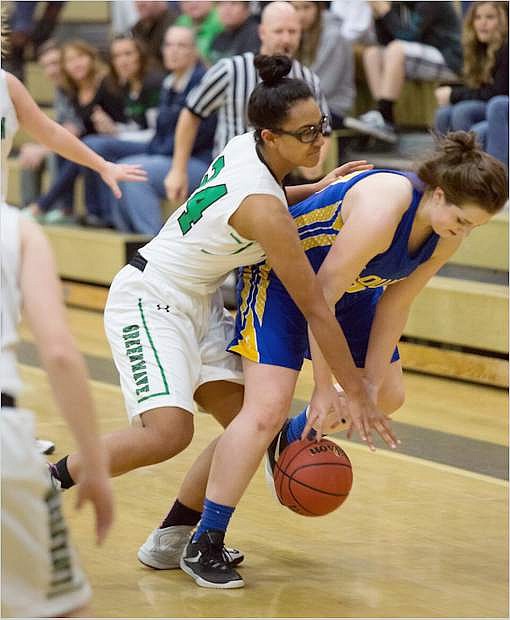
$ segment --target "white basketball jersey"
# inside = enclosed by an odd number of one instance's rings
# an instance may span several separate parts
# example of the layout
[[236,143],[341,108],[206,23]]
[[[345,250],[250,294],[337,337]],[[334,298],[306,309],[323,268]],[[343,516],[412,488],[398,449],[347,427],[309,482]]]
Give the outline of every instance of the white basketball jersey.
[[0,194],[2,203],[5,202],[7,193],[7,159],[12,146],[14,136],[18,128],[18,120],[8,89],[6,75],[5,71],[0,70],[0,121],[1,143],[1,165],[2,169]]
[[17,328],[20,315],[21,295],[19,289],[20,265],[20,223],[21,215],[18,209],[2,203],[0,209],[1,259],[1,297],[0,301],[1,313],[1,340],[0,363],[0,377],[1,391],[16,397],[22,387],[17,370],[15,352],[14,347],[18,339]]
[[287,206],[285,192],[263,160],[258,156],[253,132],[232,138],[223,151],[212,163],[200,186],[190,197],[168,220],[158,235],[139,252],[147,259],[151,268],[180,288],[199,294],[212,293],[219,287],[228,273],[240,266],[258,263],[266,257],[264,251],[258,242],[244,238],[229,224],[229,220],[247,196],[258,194],[275,196]]

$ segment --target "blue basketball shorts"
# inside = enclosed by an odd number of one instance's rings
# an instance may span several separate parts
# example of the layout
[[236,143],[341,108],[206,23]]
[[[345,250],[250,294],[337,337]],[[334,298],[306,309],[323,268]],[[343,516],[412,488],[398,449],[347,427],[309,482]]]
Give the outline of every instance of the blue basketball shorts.
[[[235,336],[227,348],[228,351],[235,352],[254,362],[286,367],[299,371],[305,358],[310,358],[306,320],[278,278],[263,265],[252,266],[241,269],[236,292],[238,312],[236,317]],[[351,294],[336,306],[336,317],[344,333],[356,366],[360,368],[364,368],[370,333],[378,301],[383,292],[383,288],[374,288]],[[396,361],[400,358],[396,347],[390,362]]]

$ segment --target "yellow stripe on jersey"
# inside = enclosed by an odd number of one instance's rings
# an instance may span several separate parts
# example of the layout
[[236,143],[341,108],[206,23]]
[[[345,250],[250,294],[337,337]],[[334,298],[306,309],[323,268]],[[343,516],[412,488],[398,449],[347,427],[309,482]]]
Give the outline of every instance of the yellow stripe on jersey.
[[260,362],[260,357],[259,353],[252,309],[250,308],[246,317],[245,326],[241,332],[240,336],[242,339],[240,343],[229,348],[229,350],[239,354],[254,362]]
[[241,292],[241,302],[238,311],[243,317],[247,311],[248,303],[248,297],[251,289],[250,284],[250,277],[249,273],[243,272],[242,274],[243,286]]
[[338,208],[340,201],[333,203],[333,204],[318,208],[314,210],[295,218],[295,223],[299,230],[302,227],[310,225],[319,222],[328,222],[333,216],[336,209]]
[[337,236],[336,234],[321,234],[316,236],[315,236],[304,239],[301,241],[303,248],[305,252],[313,248],[318,247],[332,246]]

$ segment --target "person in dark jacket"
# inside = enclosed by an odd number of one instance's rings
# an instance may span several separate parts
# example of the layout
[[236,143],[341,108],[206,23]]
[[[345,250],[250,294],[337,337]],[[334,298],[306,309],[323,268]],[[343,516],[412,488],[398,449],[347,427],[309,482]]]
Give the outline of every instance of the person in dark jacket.
[[[451,130],[474,130],[481,144],[488,152],[508,165],[508,131],[503,131],[508,124],[509,65],[508,60],[508,16],[505,3],[484,1],[472,3],[466,15],[463,31],[463,49],[464,53],[463,84],[440,86],[436,91],[436,96],[439,106],[436,116],[435,127],[438,132],[444,134]],[[493,119],[500,119],[493,123]]]
[[397,141],[394,119],[394,105],[400,95],[405,79],[429,81],[453,81],[458,79],[462,64],[462,54],[460,36],[460,18],[452,2],[391,2],[384,0],[369,2],[372,9],[378,45],[367,47],[363,53],[363,63],[370,90],[378,109],[369,111],[358,118],[345,118],[345,125],[388,142],[392,143]]
[[231,1],[225,0],[217,4],[217,11],[219,19],[225,29],[213,39],[209,54],[212,65],[223,58],[230,57],[248,52],[258,53],[261,42],[258,34],[259,24],[257,19],[250,11],[250,3],[241,1]]
[[[131,192],[128,183],[122,186],[122,196],[119,200],[108,198],[114,227],[122,231],[153,235],[157,234],[163,222],[160,204],[166,196],[164,181],[172,162],[174,147],[175,129],[179,115],[185,104],[186,97],[193,87],[197,85],[207,70],[199,60],[199,55],[192,30],[186,27],[174,26],[169,28],[165,36],[163,47],[163,56],[166,68],[171,73],[164,80],[156,126],[155,135],[147,145],[144,153],[121,159],[123,163],[136,162],[142,165],[148,176],[148,181],[139,184],[139,192]],[[197,137],[188,164],[188,174],[192,191],[198,186],[210,163],[216,125],[216,115],[202,120]]]

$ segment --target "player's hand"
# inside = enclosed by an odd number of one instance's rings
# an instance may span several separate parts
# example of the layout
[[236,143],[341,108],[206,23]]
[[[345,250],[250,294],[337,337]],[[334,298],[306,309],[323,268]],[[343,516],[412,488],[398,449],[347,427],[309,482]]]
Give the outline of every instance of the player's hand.
[[343,423],[345,424],[348,406],[344,395],[340,396],[338,391],[333,384],[320,387],[316,386],[310,402],[306,425],[300,439],[307,439],[310,431],[315,430],[317,440],[321,439],[323,433],[328,432],[336,428]]
[[324,177],[317,183],[317,191],[326,187],[331,183],[335,181],[339,178],[355,172],[369,170],[373,169],[373,164],[369,164],[366,160],[357,160],[350,162],[348,162],[334,169]]
[[180,205],[185,201],[188,195],[188,176],[186,172],[182,172],[174,168],[172,168],[164,179],[164,185],[167,197],[170,201]]
[[83,472],[78,481],[77,490],[76,508],[79,510],[86,502],[91,502],[95,511],[96,529],[96,540],[98,545],[102,544],[113,522],[114,511],[112,489],[107,467],[102,465],[100,466],[88,467],[84,465]]
[[104,169],[99,173],[102,179],[110,188],[116,198],[120,198],[122,194],[120,189],[118,183],[122,181],[141,182],[147,180],[147,173],[140,165],[128,164],[117,164],[110,162],[105,162]]
[[349,439],[355,430],[358,432],[362,440],[366,442],[371,451],[375,451],[375,447],[373,441],[372,431],[375,430],[391,448],[395,449],[400,442],[391,430],[390,418],[378,409],[376,404],[377,398],[376,393],[376,389],[368,383],[364,382],[367,388],[362,395],[356,398],[348,397],[348,403],[351,423],[346,435]]

